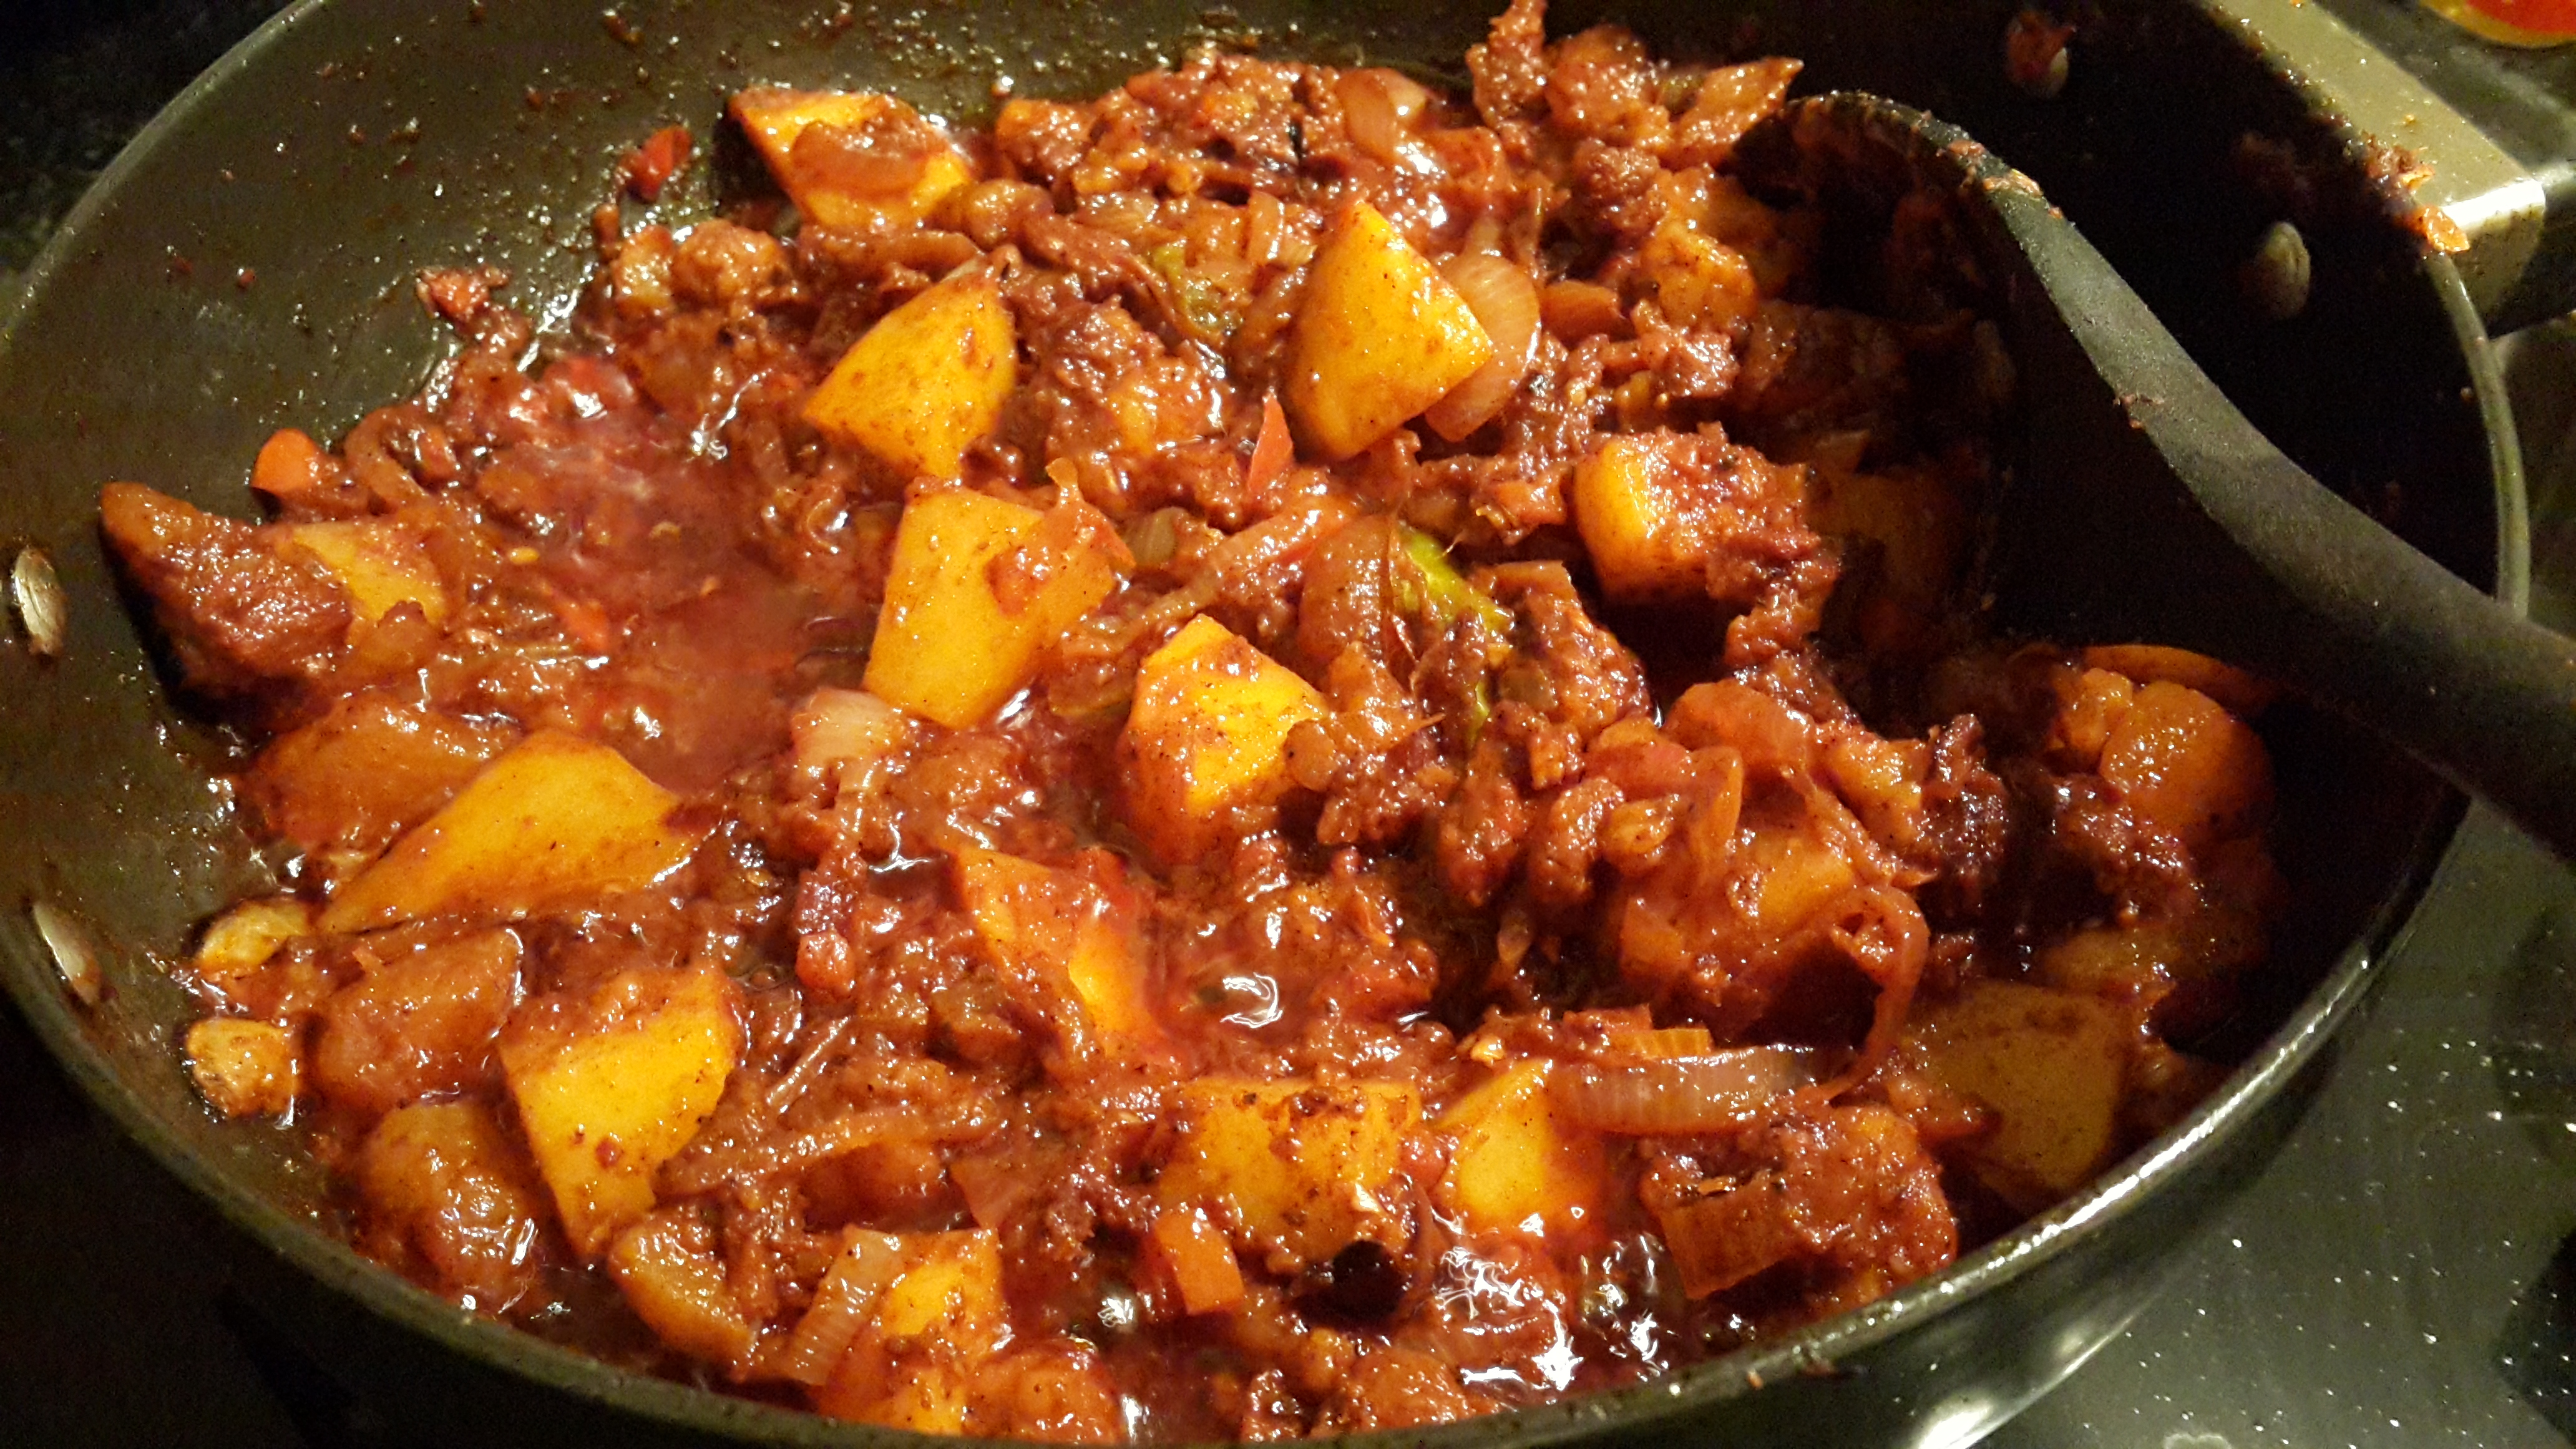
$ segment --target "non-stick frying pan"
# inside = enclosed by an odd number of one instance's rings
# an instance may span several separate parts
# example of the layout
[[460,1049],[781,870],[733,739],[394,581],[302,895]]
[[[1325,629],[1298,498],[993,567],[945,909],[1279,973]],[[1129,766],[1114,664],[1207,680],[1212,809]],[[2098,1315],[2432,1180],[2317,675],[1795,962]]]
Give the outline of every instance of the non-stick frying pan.
[[[410,298],[420,266],[484,260],[510,268],[519,305],[556,318],[586,264],[586,220],[622,147],[670,120],[710,130],[726,92],[750,81],[891,88],[952,117],[978,117],[1002,76],[1024,93],[1090,93],[1203,39],[1451,72],[1487,18],[1481,6],[1256,4],[1213,11],[1165,0],[1120,5],[653,3],[317,0],[289,11],[187,93],[107,175],[33,272],[31,297],[0,345],[0,537],[50,557],[69,605],[61,656],[0,652],[1,974],[70,1072],[123,1126],[242,1230],[241,1270],[282,1325],[364,1397],[439,1440],[862,1443],[887,1437],[625,1373],[453,1309],[356,1257],[328,1232],[323,1183],[280,1128],[214,1121],[189,1092],[171,1043],[191,1009],[163,971],[196,919],[266,877],[207,781],[231,742],[174,707],[97,548],[96,486],[126,477],[241,512],[246,459],[273,427],[332,433],[417,383],[446,343]],[[1810,85],[1872,88],[1959,121],[2050,189],[2273,439],[2457,572],[2515,598],[2523,566],[2518,478],[2482,331],[2458,274],[2394,221],[2387,193],[2299,92],[2206,12],[2183,5],[2086,6],[2065,91],[2044,101],[2012,85],[1999,57],[2008,3],[1642,4],[1620,14],[1667,53],[1717,59],[1773,50],[1807,57]],[[2278,938],[2272,996],[2241,1027],[2242,1070],[2182,1126],[2049,1215],[1867,1311],[1651,1386],[1403,1437],[1444,1445],[1604,1442],[1962,1442],[2043,1390],[2126,1322],[2153,1287],[2157,1260],[2261,1161],[2296,1118],[2312,1065],[2367,995],[2373,962],[2407,912],[2461,805],[2421,771],[2341,722],[2285,707],[2266,723],[2282,783],[2281,853],[2299,900]],[[2304,234],[2314,282],[2298,316],[2275,322],[2237,290],[2238,265],[2278,220]],[[69,992],[57,961],[87,952],[101,973],[96,1005]],[[674,218],[709,205],[704,169],[663,204]]]

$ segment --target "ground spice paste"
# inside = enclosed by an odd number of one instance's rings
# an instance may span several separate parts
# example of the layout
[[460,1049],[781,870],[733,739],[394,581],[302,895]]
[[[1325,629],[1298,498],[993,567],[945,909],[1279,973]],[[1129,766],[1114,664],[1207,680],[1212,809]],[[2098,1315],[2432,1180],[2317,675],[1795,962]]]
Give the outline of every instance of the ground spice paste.
[[[1616,28],[1545,41],[1538,4],[1518,0],[1467,59],[1473,96],[1441,96],[1401,74],[1206,52],[1088,103],[1012,100],[989,135],[955,134],[888,96],[748,89],[730,111],[785,193],[676,230],[598,212],[599,265],[568,337],[540,346],[491,271],[431,272],[420,293],[467,341],[419,397],[372,412],[333,451],[281,432],[255,461],[270,522],[235,522],[130,483],[103,491],[103,529],[192,691],[256,742],[236,781],[244,819],[288,861],[279,890],[211,921],[187,968],[207,1007],[185,1051],[214,1109],[292,1116],[345,1188],[348,1231],[365,1253],[453,1300],[624,1363],[834,1415],[946,1432],[1094,1440],[1256,1439],[1444,1421],[1646,1378],[1885,1295],[2061,1197],[2188,1108],[2219,1070],[2182,1050],[2226,1018],[2277,909],[2257,684],[2194,655],[1980,643],[1952,601],[2012,379],[1994,330],[1931,286],[1891,285],[1874,313],[1822,293],[1823,219],[1744,185],[1734,148],[1782,100],[1798,64],[1668,65]],[[649,198],[691,153],[675,128],[627,158],[623,188]],[[1898,281],[1934,241],[1901,208],[1883,260]]]

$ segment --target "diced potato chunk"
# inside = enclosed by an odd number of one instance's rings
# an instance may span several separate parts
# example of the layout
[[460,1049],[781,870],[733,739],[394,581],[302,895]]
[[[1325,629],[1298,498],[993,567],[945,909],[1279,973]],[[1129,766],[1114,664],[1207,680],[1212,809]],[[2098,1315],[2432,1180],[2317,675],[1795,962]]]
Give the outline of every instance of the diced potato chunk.
[[248,900],[225,912],[207,927],[191,963],[200,979],[219,986],[260,968],[287,942],[312,934],[312,912],[305,902],[282,896]]
[[1760,575],[1754,570],[1712,570],[1733,552],[1732,546],[1789,520],[1789,505],[1803,497],[1803,472],[1787,478],[1757,453],[1698,435],[1663,432],[1606,437],[1576,466],[1571,499],[1577,528],[1606,596],[1620,603],[1665,602],[1707,597],[1744,605],[1754,603]]
[[1495,346],[1467,304],[1431,263],[1400,237],[1383,215],[1364,202],[1354,202],[1334,220],[1316,254],[1291,337],[1283,402],[1312,454],[1328,462],[1350,457],[1367,448],[1437,401],[1494,357]]
[[539,1253],[544,1207],[542,1189],[533,1179],[523,1158],[482,1103],[462,1101],[401,1106],[380,1119],[359,1148],[353,1172],[362,1206],[360,1241],[370,1256],[392,1264],[419,1263],[439,1289],[470,1307],[500,1312],[536,1287],[544,1264]]
[[1239,1228],[1242,1242],[1284,1272],[1330,1258],[1351,1243],[1387,1232],[1394,1213],[1383,1197],[1399,1167],[1403,1137],[1420,1119],[1420,1095],[1409,1085],[1369,1082],[1327,1087],[1309,1080],[1267,1081],[1220,1077],[1191,1083],[1180,1094],[1181,1142],[1157,1187],[1166,1206],[1214,1206]]
[[1997,1115],[1993,1132],[1967,1149],[1968,1160],[1982,1181],[2022,1212],[2039,1211],[2085,1183],[2104,1165],[2115,1145],[2115,1129],[2132,1035],[2121,1011],[2095,997],[2016,982],[1983,979],[1928,1014],[1911,1032],[1932,1075],[1945,1086],[1981,1102]]
[[2160,680],[2141,687],[2104,746],[2099,771],[2132,810],[2197,849],[2255,828],[2270,808],[2273,781],[2267,751],[2253,730],[2198,691]]
[[804,419],[832,441],[864,450],[909,477],[955,478],[966,450],[992,430],[1016,381],[1016,331],[993,275],[981,270],[950,278],[907,301],[877,321],[840,359],[804,407]]
[[293,1107],[301,1070],[299,1035],[290,1028],[263,1021],[215,1017],[196,1022],[186,1034],[185,1047],[191,1076],[201,1096],[225,1116],[283,1115]]
[[1741,865],[1759,881],[1753,898],[1762,931],[1776,936],[1796,929],[1850,890],[1856,878],[1848,861],[1833,847],[1805,831],[1762,828],[1744,838]]
[[1638,253],[1639,275],[1652,289],[1656,302],[1670,322],[1685,329],[1727,331],[1750,316],[1759,300],[1755,274],[1741,253],[1692,229],[1675,218],[1658,227]]
[[1186,860],[1219,840],[1227,812],[1274,801],[1292,786],[1285,762],[1285,740],[1298,724],[1321,720],[1330,712],[1322,694],[1291,670],[1272,660],[1213,620],[1201,615],[1145,660],[1140,668],[1131,712],[1119,743],[1127,819],[1167,863]]
[[876,1296],[874,1323],[859,1334],[815,1394],[816,1409],[833,1416],[934,1433],[964,1433],[973,1409],[977,1374],[1004,1342],[1007,1332],[999,1240],[990,1230],[900,1235],[901,1273]]
[[1521,1060],[1473,1090],[1440,1114],[1439,1125],[1459,1134],[1445,1184],[1470,1226],[1488,1232],[1562,1232],[1597,1212],[1604,1169],[1596,1137],[1565,1128],[1551,1110],[1546,1062]]
[[[773,87],[750,87],[733,95],[729,108],[782,187],[808,219],[829,227],[909,226],[921,222],[946,198],[973,179],[964,157],[901,100],[875,93],[797,91]],[[807,130],[816,127],[839,132],[798,145]]]
[[717,1102],[738,1058],[742,1039],[733,984],[717,970],[701,968],[684,971],[636,970],[620,974],[580,1000],[542,1004],[556,1009],[525,1011],[501,1041],[501,1061],[531,1151],[554,1198],[569,1242],[584,1257],[595,1257],[619,1229],[650,1212],[655,1205],[654,1172],[689,1141]]
[[1076,872],[1049,868],[1010,855],[969,847],[956,855],[958,889],[982,939],[1008,971],[1035,977],[1079,1006],[1084,1025],[1127,1050],[1155,1047],[1165,1040],[1162,1028],[1150,1006],[1136,953],[1132,918],[1105,892]]
[[1972,521],[1957,492],[1937,478],[1917,473],[1869,473],[1851,469],[1817,469],[1810,516],[1815,530],[1826,535],[1865,538],[1878,546],[1881,585],[1886,596],[1912,609],[1929,611],[1949,592],[1968,545]]
[[755,1335],[729,1288],[712,1231],[694,1207],[680,1207],[651,1214],[620,1232],[606,1258],[606,1268],[635,1312],[663,1341],[697,1358],[731,1366],[748,1358]]
[[322,563],[348,593],[358,629],[371,625],[402,603],[414,604],[432,625],[443,624],[450,608],[444,584],[413,531],[393,522],[371,521],[302,523],[289,529],[290,541]]
[[1149,1258],[1180,1299],[1182,1312],[1193,1315],[1229,1310],[1244,1299],[1244,1281],[1232,1246],[1195,1206],[1182,1206],[1157,1213],[1147,1244]]
[[906,1237],[912,1260],[879,1299],[875,1329],[882,1341],[896,1348],[928,1336],[956,1344],[997,1333],[1003,1321],[1002,1264],[998,1239],[992,1231],[981,1228]]
[[449,913],[510,920],[578,900],[642,888],[679,864],[694,847],[694,837],[667,822],[677,800],[609,747],[557,732],[534,734],[483,768],[465,789],[341,890],[322,915],[323,929],[340,934]]
[[907,504],[898,525],[889,575],[865,679],[866,690],[889,703],[955,729],[981,724],[1030,681],[1065,633],[1115,590],[1131,559],[1104,516],[1076,498],[1046,512],[960,489],[924,493]]

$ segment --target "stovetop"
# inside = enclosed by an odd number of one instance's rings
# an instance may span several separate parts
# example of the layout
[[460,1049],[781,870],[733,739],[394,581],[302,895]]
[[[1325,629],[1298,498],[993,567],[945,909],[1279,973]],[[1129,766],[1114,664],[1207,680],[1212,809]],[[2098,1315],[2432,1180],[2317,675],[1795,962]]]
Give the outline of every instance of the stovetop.
[[[2576,1442],[2576,875],[2481,809],[2468,818],[2424,906],[2387,965],[2373,1010],[2340,1040],[2318,1099],[2285,1151],[2181,1254],[2161,1297],[2074,1377],[1985,1442],[2003,1449],[2256,1449],[2260,1446],[2553,1446]],[[222,1278],[202,1208],[85,1105],[10,1008],[0,1005],[0,1445],[386,1448],[408,1442],[302,1360]],[[0,301],[78,191],[169,95],[271,12],[280,0],[47,0],[0,32]],[[2576,324],[2524,332],[2507,346],[2535,502],[2535,614],[2576,631]]]

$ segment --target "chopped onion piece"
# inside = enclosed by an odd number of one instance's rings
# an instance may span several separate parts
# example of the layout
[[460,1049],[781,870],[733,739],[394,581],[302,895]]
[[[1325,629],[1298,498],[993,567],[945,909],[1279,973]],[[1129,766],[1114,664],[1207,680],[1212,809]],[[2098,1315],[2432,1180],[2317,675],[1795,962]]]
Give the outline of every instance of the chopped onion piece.
[[1373,159],[1388,166],[1402,165],[1404,144],[1410,137],[1411,124],[1428,107],[1429,91],[1397,71],[1377,68],[1348,71],[1336,81],[1335,90],[1344,107],[1346,128],[1354,144]]
[[1816,1047],[1758,1046],[1698,1055],[1665,1058],[1631,1064],[1594,1064],[1557,1070],[1548,1079],[1555,1104],[1573,1124],[1595,1130],[1632,1135],[1687,1135],[1724,1129],[1744,1121],[1776,1096],[1828,1080],[1837,1054]]
[[31,919],[53,957],[66,988],[83,1006],[97,1006],[103,994],[103,984],[94,949],[83,930],[67,914],[42,901],[29,906]]
[[1494,356],[1425,412],[1424,419],[1439,435],[1453,442],[1460,441],[1499,413],[1524,378],[1541,321],[1539,293],[1528,272],[1500,257],[1485,253],[1465,253],[1447,262],[1442,274],[1461,295],[1495,345]]
[[907,716],[867,691],[825,687],[812,693],[795,712],[790,722],[795,770],[820,787],[843,773],[860,773],[906,747],[914,729]]

